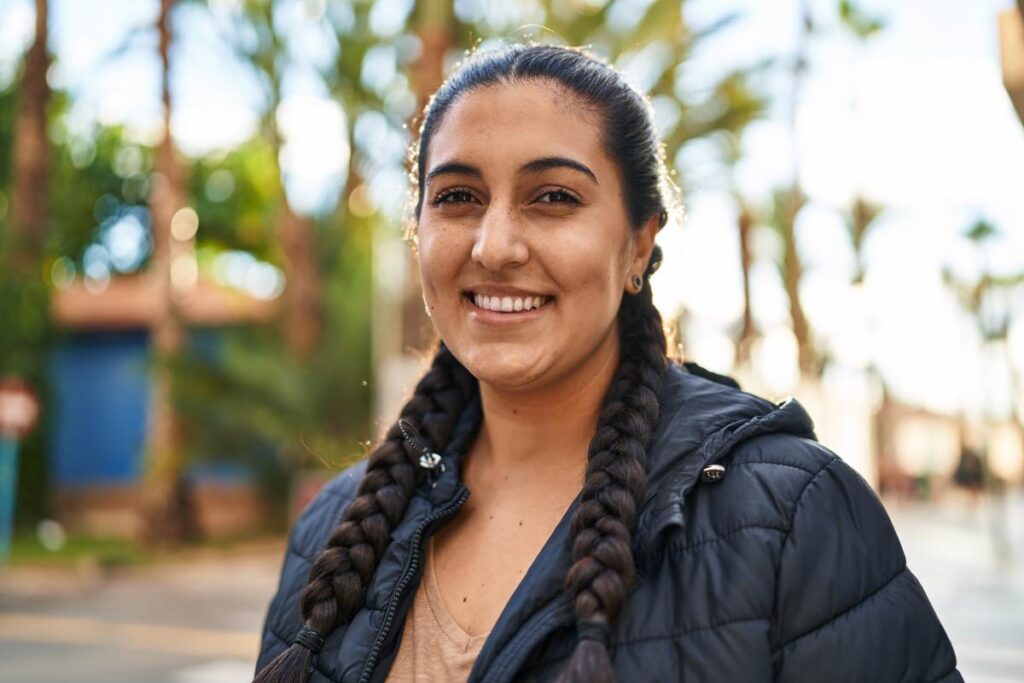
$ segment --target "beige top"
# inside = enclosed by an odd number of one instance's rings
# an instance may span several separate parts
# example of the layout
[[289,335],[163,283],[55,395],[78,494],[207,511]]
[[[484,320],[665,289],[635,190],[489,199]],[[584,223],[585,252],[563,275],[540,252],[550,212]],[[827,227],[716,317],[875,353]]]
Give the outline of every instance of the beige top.
[[488,633],[472,636],[461,629],[452,617],[445,603],[434,570],[433,538],[427,544],[426,560],[421,584],[415,595],[413,604],[406,620],[397,656],[387,677],[387,683],[428,683],[456,681],[466,681]]

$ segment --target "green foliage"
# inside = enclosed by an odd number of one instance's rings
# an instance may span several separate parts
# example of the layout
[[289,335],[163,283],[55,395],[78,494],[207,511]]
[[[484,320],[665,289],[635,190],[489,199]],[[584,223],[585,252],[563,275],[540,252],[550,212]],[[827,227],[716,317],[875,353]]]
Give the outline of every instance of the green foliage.
[[10,561],[12,566],[59,566],[78,567],[87,564],[103,567],[134,565],[144,562],[150,558],[131,540],[116,538],[74,535],[68,536],[61,548],[51,550],[41,544],[35,534],[24,533],[15,536],[12,540],[11,555]]
[[187,420],[193,452],[228,456],[235,455],[254,463],[250,455],[270,447],[276,457],[271,461],[256,463],[267,477],[279,476],[301,462],[337,470],[363,455],[360,445],[369,438],[371,400],[369,386],[371,377],[369,331],[371,293],[369,239],[366,231],[342,230],[322,233],[321,249],[327,282],[325,333],[319,349],[311,359],[298,360],[289,353],[278,329],[246,326],[222,331],[220,348],[213,354],[194,349],[175,365],[177,407]]
[[845,27],[860,39],[867,39],[884,29],[885,24],[880,18],[871,16],[862,10],[856,3],[849,0],[840,0],[839,5],[840,20]]
[[23,245],[11,222],[10,205],[12,197],[12,154],[18,107],[17,80],[8,89],[0,92],[0,376],[13,375],[28,383],[35,391],[43,409],[42,425],[20,443],[15,519],[19,527],[33,523],[47,515],[49,505],[46,493],[49,474],[45,456],[48,391],[46,380],[46,350],[52,338],[52,329],[49,313],[49,292],[44,277],[44,263]]
[[124,207],[140,207],[147,213],[146,203],[152,165],[152,150],[128,139],[123,126],[96,127],[86,135],[72,136],[65,128],[64,117],[70,105],[66,94],[56,93],[50,114],[56,119],[51,124],[51,142],[51,188],[60,188],[51,205],[51,229],[47,240],[51,256],[64,256],[79,264],[87,247],[97,239],[99,224]]
[[220,249],[233,249],[247,251],[262,259],[278,261],[273,220],[279,209],[281,187],[274,151],[264,139],[257,136],[222,156],[199,159],[192,164],[189,171],[190,193],[194,207],[200,217],[199,241],[202,246],[213,245]]

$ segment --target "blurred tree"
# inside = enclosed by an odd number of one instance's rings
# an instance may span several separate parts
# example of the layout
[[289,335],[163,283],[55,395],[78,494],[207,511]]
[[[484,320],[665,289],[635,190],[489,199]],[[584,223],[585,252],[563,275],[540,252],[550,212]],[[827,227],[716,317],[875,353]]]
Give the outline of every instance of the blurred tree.
[[968,279],[962,278],[949,266],[944,267],[942,274],[943,281],[956,298],[963,310],[970,316],[983,343],[990,344],[1006,341],[1015,310],[1011,296],[1024,284],[1024,272],[1006,275],[998,275],[993,272],[987,255],[989,248],[1002,236],[997,227],[987,220],[978,219],[964,232],[964,236],[975,250],[978,261],[978,277]]
[[[350,155],[347,178],[334,212],[316,219],[298,215],[291,207],[282,182],[280,110],[287,80],[297,67],[289,62],[296,33],[318,27],[322,37],[334,38],[329,16],[288,13],[300,6],[293,2],[258,2],[253,0],[226,11],[210,7],[225,42],[265,87],[259,134],[221,159],[200,160],[194,168],[194,187],[204,224],[202,252],[231,248],[263,254],[266,259],[285,263],[286,279],[282,325],[276,329],[242,328],[224,331],[218,353],[193,349],[175,366],[179,404],[189,417],[190,433],[197,451],[237,457],[260,468],[274,503],[282,502],[293,464],[312,461],[336,470],[362,454],[369,427],[370,403],[371,225],[379,219],[360,174],[370,166],[365,156]],[[318,75],[344,105],[348,125],[335,133],[347,136],[352,147],[352,124],[364,95],[372,101],[372,110],[384,110],[383,103],[360,83],[361,55],[380,41],[367,28],[369,2],[333,6],[334,11],[356,9],[365,24],[338,50],[337,63]],[[230,177],[233,188],[230,198],[214,201],[207,190]],[[269,449],[273,452],[270,462],[253,455]],[[267,216],[274,216],[277,230],[266,230]]]
[[[1010,417],[1015,421],[1021,440],[1024,441],[1024,408],[1020,400],[1023,385],[1007,344],[1010,326],[1015,314],[1019,314],[1024,297],[1024,271],[1008,274],[994,274],[989,257],[989,249],[1002,237],[998,228],[987,220],[978,219],[965,231],[964,236],[973,247],[977,260],[977,272],[975,277],[964,278],[948,266],[943,268],[943,281],[972,321],[978,334],[984,371],[991,371],[993,363],[1008,372]],[[989,518],[994,550],[998,560],[1008,562],[1010,554],[1010,541],[1007,527],[1004,484],[989,468],[987,444],[979,450],[984,488],[994,496],[993,514]],[[983,408],[986,420],[997,417],[991,396],[987,396],[988,404]]]
[[722,136],[725,143],[724,160],[728,169],[729,183],[729,191],[736,209],[736,223],[740,265],[742,281],[743,305],[738,332],[734,334],[735,340],[734,366],[741,367],[750,363],[753,345],[758,336],[758,331],[754,322],[751,293],[751,271],[754,261],[752,241],[752,233],[756,220],[755,210],[739,188],[735,178],[735,168],[742,156],[742,151],[739,134],[730,133]]
[[211,155],[192,161],[188,173],[190,184],[189,193],[203,227],[197,236],[199,251],[203,254],[215,254],[225,250],[244,251],[264,261],[278,264],[282,259],[277,239],[279,234],[272,218],[278,214],[281,188],[277,156],[264,136],[257,135],[223,154]]
[[804,268],[796,237],[795,225],[798,214],[808,201],[798,183],[794,183],[790,188],[777,190],[773,193],[770,211],[768,215],[768,224],[780,238],[782,249],[776,262],[788,301],[791,327],[797,344],[799,370],[802,378],[813,378],[818,376],[821,366],[821,357],[816,349],[799,290],[803,280]]
[[[49,332],[48,298],[42,273],[50,218],[49,186],[50,144],[47,135],[47,116],[51,93],[46,79],[50,61],[47,49],[48,26],[48,6],[46,0],[37,0],[34,38],[23,60],[21,78],[5,97],[4,109],[9,128],[10,157],[5,160],[5,174],[10,182],[10,199],[0,202],[0,215],[7,227],[0,243],[0,277],[4,291],[5,330],[0,372],[37,376],[41,370],[40,344]],[[27,377],[38,389],[42,377]]]
[[17,132],[13,140],[14,146],[13,190],[10,209],[12,226],[21,234],[26,263],[22,264],[34,274],[38,274],[38,262],[42,255],[48,224],[48,173],[50,152],[47,137],[47,112],[50,96],[47,74],[50,62],[47,46],[48,0],[35,0],[35,35],[24,61],[19,113],[16,125]]
[[857,196],[853,200],[849,209],[845,216],[845,221],[855,260],[855,269],[852,281],[854,285],[862,284],[865,276],[866,266],[864,256],[864,246],[866,237],[883,211],[881,206],[868,200],[861,196]]
[[180,419],[175,410],[172,365],[183,345],[185,332],[175,304],[175,290],[186,285],[187,276],[182,271],[183,259],[189,258],[185,251],[190,248],[194,230],[189,228],[187,184],[186,172],[178,158],[171,132],[172,100],[170,82],[173,34],[170,22],[175,0],[160,0],[156,24],[161,77],[162,137],[156,150],[149,202],[152,218],[153,252],[147,275],[153,279],[157,290],[156,309],[150,331],[152,348],[158,362],[152,377],[152,392],[146,437],[142,499],[144,528],[141,540],[149,545],[174,544],[196,537],[197,529],[187,490],[185,437]]
[[289,348],[297,359],[307,359],[314,353],[322,335],[323,321],[323,288],[317,254],[317,239],[314,223],[308,216],[300,215],[292,208],[281,177],[280,161],[283,145],[281,126],[278,116],[283,98],[282,87],[284,73],[288,60],[288,48],[275,19],[275,12],[283,3],[266,0],[248,0],[242,2],[240,14],[234,15],[235,21],[231,31],[226,34],[235,52],[254,69],[264,87],[265,105],[262,112],[260,129],[271,150],[272,181],[278,190],[276,223],[277,239],[282,251],[286,281],[284,296],[284,334]]
[[789,306],[791,327],[796,341],[798,354],[798,367],[802,378],[818,378],[822,365],[822,359],[815,345],[802,301],[800,289],[803,279],[804,269],[797,242],[795,228],[798,215],[808,200],[800,182],[800,159],[798,141],[797,112],[803,93],[808,65],[810,42],[816,30],[810,0],[799,0],[798,5],[799,28],[796,46],[790,67],[790,90],[789,117],[793,164],[791,185],[786,189],[777,190],[773,193],[769,224],[781,238],[783,249],[778,263]]
[[[858,285],[863,282],[865,271],[863,248],[867,234],[883,211],[883,207],[863,197],[858,178],[858,186],[846,215],[846,222],[855,258],[855,272],[852,284]],[[870,15],[851,0],[840,0],[838,4],[840,23],[844,30],[856,40],[859,50],[863,50],[868,41],[884,29],[886,23],[879,17]],[[850,107],[853,120],[857,125],[860,112],[860,98],[855,79],[850,100]]]
[[880,17],[868,15],[857,3],[850,0],[840,0],[838,4],[839,16],[842,24],[849,32],[862,41],[875,35],[884,29],[885,23]]
[[[48,49],[48,2],[36,0],[33,38],[21,66],[20,78],[0,98],[0,195],[0,308],[4,320],[0,327],[0,375],[13,374],[28,382],[39,395],[43,408],[43,426],[48,418],[48,394],[45,379],[45,350],[51,334],[48,293],[43,275],[46,245],[51,221],[49,194],[50,144],[47,135],[47,119],[51,96],[47,76],[50,60]],[[43,430],[38,429],[23,443],[20,472],[17,484],[17,520],[22,525],[46,514],[48,503],[44,494],[47,477]]]

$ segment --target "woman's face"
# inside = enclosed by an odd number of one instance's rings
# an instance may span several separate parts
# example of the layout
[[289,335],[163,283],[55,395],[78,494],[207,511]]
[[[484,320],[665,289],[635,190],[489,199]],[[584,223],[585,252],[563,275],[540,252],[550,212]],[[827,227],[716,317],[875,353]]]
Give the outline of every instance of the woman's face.
[[560,88],[544,81],[476,88],[460,96],[435,131],[425,158],[425,181],[418,227],[418,256],[425,303],[444,343],[468,370],[482,382],[508,389],[541,387],[568,375],[604,351],[617,349],[616,314],[632,273],[642,274],[652,247],[657,219],[640,231],[630,230],[617,165],[603,150],[599,116]]

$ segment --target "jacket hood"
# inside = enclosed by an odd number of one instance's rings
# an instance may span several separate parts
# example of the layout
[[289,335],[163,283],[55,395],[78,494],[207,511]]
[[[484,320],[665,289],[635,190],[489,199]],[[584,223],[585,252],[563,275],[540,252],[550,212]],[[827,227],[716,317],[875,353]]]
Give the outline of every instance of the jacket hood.
[[739,444],[761,434],[783,432],[816,440],[810,415],[796,399],[790,398],[777,404],[738,389],[731,380],[707,371],[692,362],[681,365],[670,363],[661,397],[661,416],[648,451],[648,492],[637,526],[637,535],[642,545],[655,540],[667,529],[685,524],[683,502],[688,494],[699,481],[704,468],[723,459]]

